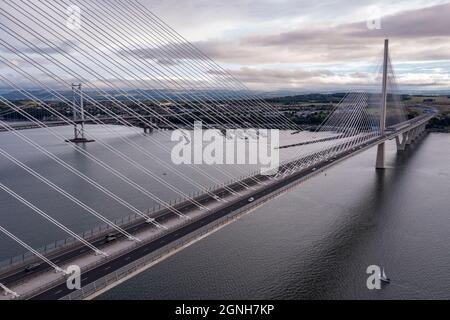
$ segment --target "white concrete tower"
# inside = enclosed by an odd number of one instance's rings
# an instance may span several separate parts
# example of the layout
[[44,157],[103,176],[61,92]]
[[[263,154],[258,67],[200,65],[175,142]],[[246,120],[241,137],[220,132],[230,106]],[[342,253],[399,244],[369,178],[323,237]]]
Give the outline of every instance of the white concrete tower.
[[[382,90],[382,94],[380,116],[380,134],[383,135],[385,134],[386,125],[387,103],[387,76],[388,68],[389,46],[389,40],[385,38],[384,47],[384,56],[383,69]],[[378,145],[376,165],[376,169],[385,169],[385,144],[384,142]]]

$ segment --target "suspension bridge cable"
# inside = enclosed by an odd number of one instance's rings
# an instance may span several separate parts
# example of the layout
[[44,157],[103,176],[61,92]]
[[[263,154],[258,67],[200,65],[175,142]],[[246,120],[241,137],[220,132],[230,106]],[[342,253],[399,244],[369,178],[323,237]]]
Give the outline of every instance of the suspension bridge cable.
[[[23,141],[32,146],[65,168],[107,195],[117,202],[133,212],[138,215],[151,222],[156,226],[161,228],[162,226],[158,223],[154,222],[150,217],[144,214],[139,210],[104,187],[78,170],[74,168],[53,154],[13,128],[5,122],[0,121],[0,125],[17,136]],[[7,104],[12,108],[15,107],[8,101],[0,96],[0,100]],[[30,116],[28,119],[42,128],[45,127],[32,118]]]
[[49,180],[16,158],[0,147],[0,155],[6,158],[36,178],[56,191],[88,212],[101,220],[117,231],[119,232],[131,240],[140,241],[140,240],[133,236],[123,229],[115,224],[81,201],[72,195]]
[[10,238],[30,252],[49,265],[55,270],[58,272],[61,272],[65,274],[69,274],[64,270],[48,259],[43,255],[21,240],[13,234],[4,228],[4,227],[0,226],[0,232],[1,232]]
[[[50,58],[50,62],[53,58],[54,61],[53,57],[50,56],[44,52],[39,52],[39,48],[33,45],[31,48],[28,42],[29,41],[20,41],[22,42],[29,47],[34,51],[37,53],[39,53],[47,58]],[[245,185],[241,182],[238,182],[243,185],[247,190],[249,187]],[[38,35],[41,39],[47,43],[50,43],[45,39],[44,39]],[[82,67],[82,68],[89,72],[91,72],[90,70],[86,69],[86,66]],[[21,37],[16,35],[16,36],[13,35],[16,39],[21,38]],[[224,173],[222,169],[217,168],[217,170],[222,171],[222,173]],[[31,33],[35,34],[36,33],[32,30],[31,29]],[[64,70],[65,67],[66,71],[68,69],[64,66],[62,66]],[[104,92],[105,96],[108,96],[106,92]],[[56,46],[56,48],[59,52],[60,51]],[[71,73],[71,70],[69,70],[69,73]],[[140,115],[137,116],[141,117]],[[24,27],[21,28],[24,29]],[[79,62],[78,65],[80,65]],[[97,88],[97,89],[101,90],[98,88]]]
[[[133,6],[139,10],[143,14],[144,20],[149,21],[155,21],[158,26],[164,31],[164,34],[171,35],[179,41],[177,42],[185,43],[189,49],[196,53],[201,57],[200,62],[206,63],[214,69],[219,71],[217,75],[226,75],[235,82],[238,86],[242,88],[246,96],[250,91],[242,82],[238,80],[229,72],[216,63],[200,50],[190,42],[188,41],[177,32],[158,17],[148,9],[148,8],[138,1],[126,1],[129,5]],[[264,101],[257,97],[252,97],[259,101],[264,105],[267,105],[270,109],[270,106]],[[299,127],[293,123],[294,127]],[[289,118],[286,120],[292,122]]]
[[14,198],[50,222],[76,239],[96,253],[96,254],[101,255],[108,256],[106,253],[100,250],[90,243],[65,226],[55,219],[50,216],[40,209],[18,194],[0,182],[0,188]]

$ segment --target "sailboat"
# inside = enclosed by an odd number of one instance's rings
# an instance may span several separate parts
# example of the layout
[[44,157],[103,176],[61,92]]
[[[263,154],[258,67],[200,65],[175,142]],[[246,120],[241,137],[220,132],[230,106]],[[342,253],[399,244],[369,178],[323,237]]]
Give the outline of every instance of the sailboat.
[[384,268],[383,267],[382,274],[380,276],[380,280],[385,283],[388,284],[390,283],[390,280],[386,275]]

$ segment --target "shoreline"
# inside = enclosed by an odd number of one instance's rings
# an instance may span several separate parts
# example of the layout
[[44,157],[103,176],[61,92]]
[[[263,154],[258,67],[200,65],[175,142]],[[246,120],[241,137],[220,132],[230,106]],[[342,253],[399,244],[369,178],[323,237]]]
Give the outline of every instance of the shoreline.
[[446,128],[427,128],[426,131],[430,133],[450,133],[450,127]]

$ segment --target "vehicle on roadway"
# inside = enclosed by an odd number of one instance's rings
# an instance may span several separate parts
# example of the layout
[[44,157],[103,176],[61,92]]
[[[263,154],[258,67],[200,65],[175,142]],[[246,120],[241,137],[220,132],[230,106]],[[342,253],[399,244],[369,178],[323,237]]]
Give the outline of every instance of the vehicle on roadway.
[[249,203],[254,202],[255,199],[252,197],[248,199],[248,201]]
[[105,242],[108,243],[112,242],[116,240],[117,240],[117,236],[114,234],[109,234],[105,236]]
[[36,264],[32,264],[28,266],[25,268],[25,272],[28,273],[33,271],[37,269],[41,266],[41,263],[34,263]]

